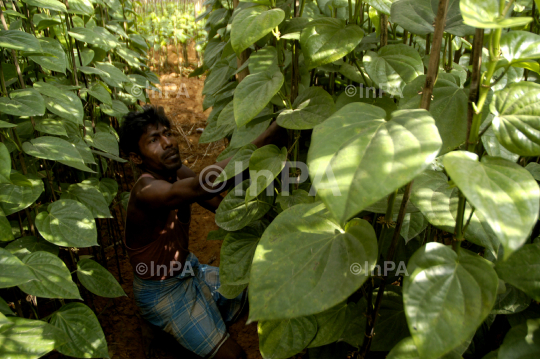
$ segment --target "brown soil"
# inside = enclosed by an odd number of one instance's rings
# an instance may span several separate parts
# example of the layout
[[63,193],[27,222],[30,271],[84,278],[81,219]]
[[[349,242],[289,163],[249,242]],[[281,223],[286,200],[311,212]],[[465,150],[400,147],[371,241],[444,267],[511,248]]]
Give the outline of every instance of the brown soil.
[[[134,302],[132,289],[133,271],[126,255],[119,253],[120,264],[123,281],[122,285],[128,297],[109,299],[96,297],[94,303],[109,346],[110,357],[126,359],[165,358],[196,358],[169,339],[163,340],[163,334],[156,335],[141,318]],[[160,76],[162,94],[161,98],[156,94],[150,95],[152,104],[164,107],[165,112],[174,124],[178,133],[179,146],[184,163],[196,172],[201,171],[204,167],[215,163],[217,157],[224,148],[224,143],[220,141],[213,144],[198,144],[200,134],[196,128],[205,128],[205,121],[210,111],[202,112],[202,97],[203,79],[180,77],[176,73]],[[192,208],[192,220],[190,230],[190,249],[199,259],[201,263],[219,266],[221,241],[206,241],[208,231],[219,229],[214,220],[214,214],[195,204]],[[230,335],[246,352],[249,359],[263,358],[260,355],[256,323],[246,325],[247,313],[229,328]],[[109,270],[119,279],[115,258],[109,258]],[[164,98],[167,91],[169,98]]]

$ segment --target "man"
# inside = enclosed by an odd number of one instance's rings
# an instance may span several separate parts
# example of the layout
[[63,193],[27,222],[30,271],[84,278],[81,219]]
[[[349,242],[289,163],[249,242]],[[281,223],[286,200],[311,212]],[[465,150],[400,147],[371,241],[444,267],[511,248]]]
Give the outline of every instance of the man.
[[[179,153],[177,141],[171,132],[170,122],[161,109],[148,106],[141,112],[132,112],[126,116],[120,130],[120,145],[125,154],[144,172],[132,189],[128,206],[124,241],[135,273],[134,280],[134,297],[143,317],[152,324],[173,335],[180,344],[203,358],[230,359],[245,358],[245,354],[238,344],[232,340],[226,330],[225,323],[236,320],[248,298],[245,292],[233,300],[225,299],[219,292],[219,268],[199,264],[198,260],[188,249],[189,241],[190,205],[196,202],[214,213],[223,198],[214,191],[212,183],[231,159],[221,161],[212,166],[212,172],[208,174],[204,170],[198,175],[183,165]],[[279,136],[280,128],[275,122],[253,142],[258,147],[271,143]]]

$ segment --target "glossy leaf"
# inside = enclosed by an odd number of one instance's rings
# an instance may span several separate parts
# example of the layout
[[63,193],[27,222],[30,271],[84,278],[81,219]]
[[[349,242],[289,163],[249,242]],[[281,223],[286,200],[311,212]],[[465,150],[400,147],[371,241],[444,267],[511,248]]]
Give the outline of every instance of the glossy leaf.
[[0,183],[0,207],[6,216],[10,215],[24,209],[29,207],[34,201],[36,201],[44,190],[44,185],[42,179],[35,175],[29,174],[25,176],[17,172],[13,172],[10,177],[12,184],[4,183]]
[[0,288],[7,288],[26,283],[30,281],[35,281],[37,279],[33,272],[18,258],[10,252],[4,248],[0,248],[0,267],[2,274],[0,278]]
[[498,284],[498,278],[490,262],[463,248],[457,253],[450,248],[439,243],[431,242],[417,251],[409,261],[407,269],[410,275],[405,277],[403,291],[405,311],[410,331],[420,357],[437,358],[449,352],[473,334],[489,313],[495,301]]
[[505,32],[501,37],[500,44],[502,55],[509,63],[518,63],[522,61],[533,60],[540,58],[540,36],[531,32],[521,31],[511,31],[509,32]]
[[26,256],[23,260],[24,264],[32,271],[34,276],[37,280],[32,281],[24,284],[20,284],[19,288],[26,293],[31,295],[46,298],[81,299],[77,286],[72,280],[70,272],[62,260],[49,252],[37,251]]
[[241,229],[250,223],[261,218],[270,210],[272,198],[267,196],[265,190],[256,198],[258,199],[246,203],[245,198],[247,190],[249,186],[249,180],[245,180],[234,188],[228,192],[216,211],[215,221],[220,227],[228,231],[233,231]]
[[112,106],[112,101],[111,96],[104,84],[98,81],[95,85],[88,89],[88,93],[92,96],[99,100],[101,102],[107,105]]
[[282,359],[289,358],[302,351],[314,337],[317,330],[317,325],[315,320],[312,316],[289,319],[281,321],[262,321],[258,323],[259,347],[261,354],[264,359]]
[[232,178],[243,171],[248,168],[249,164],[249,160],[254,151],[258,148],[253,144],[248,144],[240,149],[232,158],[227,165],[214,182],[214,184],[217,184]]
[[66,7],[62,2],[55,0],[23,0],[26,4],[42,8],[60,12],[66,13],[67,11]]
[[529,319],[524,323],[515,327],[511,328],[509,332],[507,333],[499,350],[498,357],[499,359],[537,358],[540,354],[540,319]]
[[342,223],[398,188],[406,184],[424,170],[435,158],[440,148],[441,142],[433,119],[426,110],[407,110],[394,112],[390,121],[385,121],[385,112],[377,107],[361,103],[353,103],[344,107],[314,129],[308,157],[310,176],[318,194],[327,205],[332,214]]
[[281,191],[276,200],[276,203],[279,203],[282,209],[285,210],[294,206],[298,204],[309,204],[315,202],[315,197],[310,195],[309,193],[301,189],[296,189],[298,190],[293,190],[292,194],[290,194],[286,191]]
[[132,81],[119,69],[113,65],[108,63],[95,62],[95,67],[99,70],[107,74],[100,76],[103,81],[110,86],[117,87],[121,88],[123,83],[128,83]]
[[[31,52],[42,52],[40,44],[36,37],[30,34],[23,31],[15,30],[0,30],[0,47],[8,49]],[[62,4],[58,2],[58,4],[64,5]]]
[[310,87],[299,95],[295,100],[292,106],[292,109],[287,109],[280,113],[277,119],[277,123],[282,127],[289,129],[300,130],[311,129],[325,120],[335,112],[335,106],[333,98],[323,89],[319,87]]
[[10,98],[6,97],[0,97],[0,112],[15,116],[42,116],[45,112],[45,103],[43,97],[38,92],[30,88],[21,90],[17,90],[10,92]]
[[476,155],[461,151],[450,153],[444,157],[443,162],[446,170],[454,182],[464,194],[468,201],[483,215],[504,248],[504,259],[506,259],[526,241],[529,234],[537,220],[540,204],[540,190],[537,184],[528,171],[518,165],[506,160],[495,157],[483,157],[480,163]]
[[62,46],[59,41],[48,37],[41,37],[39,41],[42,51],[43,52],[54,56],[55,57],[47,56],[43,56],[37,55],[33,56],[29,56],[30,59],[45,68],[49,70],[66,74],[66,55],[64,50]]
[[248,69],[249,67],[249,73],[252,74],[269,71],[274,72],[279,69],[278,64],[277,51],[275,47],[271,46],[267,46],[250,55]]
[[310,348],[326,345],[341,339],[343,333],[350,319],[349,314],[350,312],[349,307],[345,301],[323,312],[314,315],[317,325],[317,333],[309,345]]
[[25,256],[31,253],[38,251],[43,251],[48,252],[58,257],[59,252],[59,248],[56,246],[42,239],[38,240],[33,236],[26,236],[17,239],[9,244],[4,248],[22,260]]
[[517,154],[524,156],[536,156],[540,154],[540,140],[538,135],[540,131],[540,85],[529,82],[512,83],[504,89],[495,93],[495,99],[490,105],[491,110],[495,115],[492,126],[497,138],[502,145],[509,150]]
[[0,242],[8,242],[13,240],[14,238],[11,225],[8,219],[3,214],[3,212],[0,212]]
[[70,303],[63,306],[53,314],[50,321],[52,325],[62,330],[69,337],[70,341],[56,349],[64,355],[82,358],[109,358],[107,343],[99,322],[93,311],[85,305],[81,303]]
[[532,162],[526,165],[528,166],[524,167],[529,171],[535,180],[540,181],[540,164],[533,162]]
[[233,148],[239,148],[251,143],[261,135],[268,127],[273,117],[275,116],[269,107],[265,107],[255,118],[245,125],[237,127],[234,131],[232,137],[230,141],[229,146]]
[[[403,339],[410,336],[405,315],[401,287],[387,286],[387,289],[384,294],[378,314],[379,314],[374,330],[375,336],[372,341],[371,350],[376,351],[389,351]],[[392,335],[385,335],[385,333],[392,333]]]
[[301,33],[300,41],[306,66],[310,69],[326,64],[331,63],[343,57],[352,51],[360,42],[364,35],[363,31],[357,24],[347,25],[343,19],[328,18],[323,18],[310,21]]
[[460,9],[465,24],[474,27],[487,29],[524,26],[533,20],[531,17],[515,17],[501,18],[499,12],[499,0],[484,0],[480,1],[476,0],[460,0]]
[[74,145],[60,138],[49,136],[42,136],[23,143],[23,149],[26,154],[43,159],[59,161],[82,170],[93,172],[92,170],[84,165],[84,161]]
[[77,27],[71,28],[68,34],[72,37],[80,41],[95,45],[99,47],[105,51],[108,51],[116,47],[118,44],[116,37],[112,35],[109,31],[102,27],[97,26],[92,29],[81,27]]
[[46,240],[59,246],[74,247],[88,247],[97,245],[97,234],[95,222],[89,209],[79,202],[69,199],[63,199],[52,203],[47,207],[47,211],[40,212],[35,219],[36,226],[40,233]]
[[77,276],[82,285],[91,292],[102,297],[111,298],[126,296],[125,292],[112,274],[98,263],[90,259],[81,259],[77,264]]
[[[249,297],[250,305],[250,320],[272,320],[298,317],[321,312],[330,308],[345,300],[363,284],[367,278],[366,273],[372,269],[377,258],[377,246],[375,232],[368,222],[359,219],[358,225],[349,227],[345,232],[335,221],[322,203],[318,202],[311,204],[299,204],[279,214],[265,231],[256,250],[251,270]],[[356,275],[349,270],[354,263],[369,264]]]
[[249,161],[251,184],[246,193],[246,202],[256,198],[260,193],[266,190],[268,196],[268,191],[273,192],[273,188],[267,189],[267,188],[281,172],[285,165],[287,158],[287,149],[284,147],[280,150],[276,145],[268,145],[255,150],[252,154]]
[[11,183],[10,177],[11,169],[11,158],[8,150],[4,143],[0,143],[0,183]]
[[369,50],[364,57],[364,63],[365,69],[369,76],[377,86],[394,96],[400,96],[406,84],[410,83],[417,77],[424,74],[424,66],[421,58],[418,52],[413,48],[409,46],[400,44],[401,45],[389,45],[382,48],[376,53]]
[[72,184],[66,190],[62,192],[61,199],[70,199],[78,201],[83,204],[92,212],[93,218],[113,218],[109,210],[108,205],[103,194],[95,187],[89,184],[83,183]]
[[495,135],[495,134],[491,125],[485,132],[482,136],[482,142],[486,151],[489,156],[496,157],[500,157],[515,163],[518,159],[519,155],[515,154],[503,147]]
[[[387,359],[422,359],[412,337],[408,337],[401,340],[388,354]],[[439,358],[442,359],[462,359],[462,356],[455,352],[456,351],[452,351],[447,354]]]
[[498,261],[495,268],[500,278],[506,282],[527,293],[529,296],[537,301],[540,300],[540,243],[534,243],[532,244],[526,244],[515,252],[504,262]]
[[278,8],[268,10],[267,6],[258,5],[246,8],[237,13],[234,17],[231,28],[231,44],[234,51],[238,54],[269,33],[282,22],[285,16],[285,12]]

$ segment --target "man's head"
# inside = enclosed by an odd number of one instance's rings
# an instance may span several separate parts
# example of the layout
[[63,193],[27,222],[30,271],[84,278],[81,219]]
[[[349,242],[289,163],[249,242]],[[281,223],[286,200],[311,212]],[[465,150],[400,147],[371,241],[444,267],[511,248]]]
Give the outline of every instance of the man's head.
[[170,128],[170,121],[165,115],[162,108],[158,109],[152,106],[145,106],[142,112],[130,112],[126,117],[120,129],[120,146],[125,154],[129,156],[131,161],[147,170],[157,173],[162,173],[175,171],[181,167],[181,159],[179,153],[177,140],[172,134]]

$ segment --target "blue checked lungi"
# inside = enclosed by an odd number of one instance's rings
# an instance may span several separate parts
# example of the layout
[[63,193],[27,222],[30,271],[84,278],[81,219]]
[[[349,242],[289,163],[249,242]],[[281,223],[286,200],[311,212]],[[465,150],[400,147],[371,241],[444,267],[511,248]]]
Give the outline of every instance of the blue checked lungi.
[[174,277],[159,281],[151,280],[144,280],[134,275],[134,297],[144,319],[163,330],[173,335],[180,344],[189,350],[204,358],[212,358],[229,336],[227,332],[225,323],[231,322],[237,319],[247,299],[247,295],[245,291],[234,299],[227,299],[218,292],[220,286],[219,273],[219,268],[200,264],[196,256],[190,252],[186,260],[190,262],[194,275],[188,271],[181,273]]

